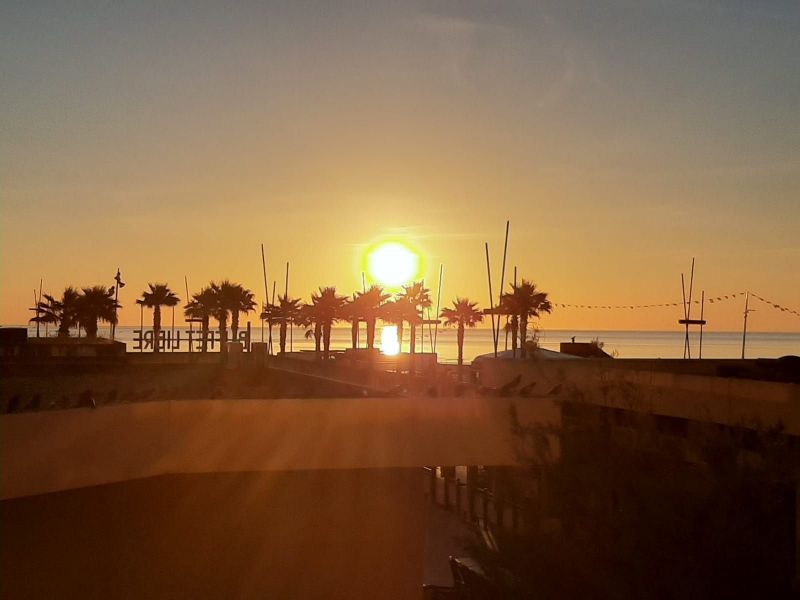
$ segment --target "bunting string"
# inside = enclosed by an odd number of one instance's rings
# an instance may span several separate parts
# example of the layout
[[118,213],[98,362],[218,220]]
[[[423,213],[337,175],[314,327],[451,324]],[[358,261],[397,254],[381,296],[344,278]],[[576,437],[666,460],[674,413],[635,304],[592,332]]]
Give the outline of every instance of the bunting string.
[[766,299],[752,292],[751,291],[750,296],[769,306],[774,309],[782,312],[787,313],[800,317],[800,311],[787,307],[783,306],[779,304]]
[[[593,305],[553,302],[553,307],[565,308],[627,310],[633,310],[657,308],[680,307],[684,305],[684,302],[679,301],[677,302],[657,303],[653,304],[619,305]],[[800,317],[800,311],[784,306],[766,299],[750,291],[750,296],[754,298],[776,310],[799,317]],[[744,297],[747,292],[737,292],[715,297],[707,297],[705,301],[709,304],[716,304]],[[701,300],[692,300],[692,304],[699,305]]]

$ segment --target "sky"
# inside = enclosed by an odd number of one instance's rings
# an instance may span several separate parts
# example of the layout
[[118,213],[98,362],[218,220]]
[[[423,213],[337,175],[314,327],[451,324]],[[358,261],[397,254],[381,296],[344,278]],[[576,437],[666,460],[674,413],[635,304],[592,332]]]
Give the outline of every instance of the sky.
[[[650,304],[681,300],[680,275],[696,256],[695,288],[713,297],[748,290],[800,311],[800,2],[717,2],[238,2],[0,2],[0,324],[23,324],[41,277],[50,294],[72,285],[112,284],[118,266],[127,284],[121,295],[123,324],[138,324],[137,297],[149,281],[167,282],[184,298],[184,276],[193,292],[212,279],[237,279],[264,299],[260,244],[266,247],[268,275],[283,287],[285,263],[290,262],[290,294],[305,298],[320,285],[334,285],[345,294],[361,287],[362,253],[382,239],[403,239],[423,256],[425,283],[434,288],[439,264],[444,264],[443,304],[458,295],[489,304],[483,244],[489,241],[496,296],[500,278],[505,221],[511,221],[506,282],[513,266],[561,304]],[[614,311],[558,308],[541,323],[548,328],[675,330],[681,308]],[[762,305],[749,319],[752,331],[800,331],[800,319]],[[709,330],[738,330],[744,307],[736,300],[707,307]]]

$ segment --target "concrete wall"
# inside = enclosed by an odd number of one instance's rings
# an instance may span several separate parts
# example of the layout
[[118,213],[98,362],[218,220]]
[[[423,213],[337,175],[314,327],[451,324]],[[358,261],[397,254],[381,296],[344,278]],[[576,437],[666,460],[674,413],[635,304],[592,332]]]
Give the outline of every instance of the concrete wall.
[[[800,384],[783,383],[680,373],[658,364],[649,369],[644,361],[625,368],[623,361],[598,359],[567,361],[523,361],[485,360],[477,366],[480,384],[489,387],[499,387],[515,381],[515,389],[531,385],[531,393],[559,397],[571,390],[581,393],[584,400],[603,405],[732,426],[749,425],[769,426],[781,422],[789,434],[800,435]],[[630,393],[618,393],[625,387]]]
[[[415,467],[444,464],[515,464],[510,440],[509,400],[500,398],[420,398],[384,398],[180,401],[129,403],[94,409],[35,412],[0,416],[0,496],[11,498],[166,474],[331,469]],[[517,399],[516,403],[523,419],[557,423],[561,415],[553,402],[545,399]]]

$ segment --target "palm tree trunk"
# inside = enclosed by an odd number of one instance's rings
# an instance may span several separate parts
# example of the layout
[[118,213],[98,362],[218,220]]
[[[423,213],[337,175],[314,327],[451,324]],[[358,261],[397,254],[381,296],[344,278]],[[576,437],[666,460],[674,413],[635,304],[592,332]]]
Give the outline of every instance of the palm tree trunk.
[[367,321],[367,347],[373,350],[374,346],[376,326],[376,317],[370,317]]
[[516,359],[518,346],[519,324],[518,317],[516,314],[512,316],[510,322],[511,326],[512,344],[512,356]]
[[520,341],[521,355],[524,359],[527,355],[526,347],[527,327],[528,319],[526,313],[522,313],[520,316],[520,322],[519,326],[520,330]]
[[204,317],[201,325],[202,329],[202,342],[201,351],[205,354],[207,351],[208,346],[209,322],[210,320],[208,316]]
[[354,318],[351,324],[351,340],[353,349],[358,349],[359,320],[356,318]]
[[323,324],[323,342],[324,356],[325,360],[329,360],[330,355],[331,331],[332,323],[328,321]]
[[155,305],[153,308],[153,353],[160,353],[160,345],[161,319],[161,311],[159,305]]
[[96,317],[90,318],[84,323],[84,327],[86,332],[86,339],[96,339],[97,335],[98,326]]
[[69,324],[68,319],[64,318],[59,322],[58,333],[58,337],[69,337]]
[[459,321],[457,333],[458,355],[458,365],[463,365],[463,345],[464,341],[465,331],[464,323],[461,321]]
[[232,341],[238,341],[239,317],[239,313],[236,309],[231,312],[231,325]]
[[410,354],[414,354],[416,347],[416,324],[412,321],[409,328],[410,333],[410,337],[409,348]]
[[285,351],[287,334],[287,324],[285,320],[280,321],[279,336],[279,345],[280,353],[284,355]]
[[323,334],[322,330],[322,326],[320,322],[315,322],[314,327],[315,351],[316,357],[320,359],[321,353],[321,346]]
[[220,351],[224,353],[228,351],[226,345],[228,340],[227,323],[227,313],[219,319],[220,344]]
[[402,353],[403,331],[404,320],[399,320],[397,324],[398,347],[399,351]]

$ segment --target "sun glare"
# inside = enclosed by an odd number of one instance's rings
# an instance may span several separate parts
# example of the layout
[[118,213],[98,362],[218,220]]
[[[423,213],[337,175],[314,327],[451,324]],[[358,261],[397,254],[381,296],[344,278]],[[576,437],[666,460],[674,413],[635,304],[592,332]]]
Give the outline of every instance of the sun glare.
[[368,270],[371,277],[386,286],[395,287],[411,282],[419,271],[419,258],[417,254],[406,246],[398,242],[387,242],[378,246],[368,254]]
[[382,328],[381,333],[381,352],[385,355],[393,356],[399,354],[400,350],[397,332],[397,326],[393,325],[387,325]]

